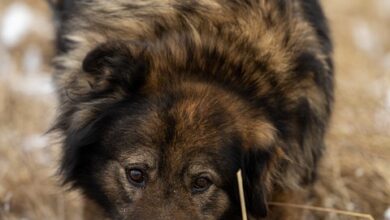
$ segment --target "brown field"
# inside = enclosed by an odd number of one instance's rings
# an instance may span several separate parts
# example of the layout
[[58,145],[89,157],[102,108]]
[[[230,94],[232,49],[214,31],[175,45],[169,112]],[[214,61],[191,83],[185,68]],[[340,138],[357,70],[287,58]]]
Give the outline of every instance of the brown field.
[[[367,213],[378,219],[384,219],[385,210],[390,209],[390,0],[324,0],[323,4],[330,20],[335,42],[335,57],[337,77],[336,104],[331,127],[327,138],[328,150],[322,164],[320,178],[311,191],[306,201],[298,204],[344,210],[356,213]],[[0,219],[82,219],[83,205],[77,192],[70,193],[58,186],[56,174],[59,146],[44,133],[49,128],[55,113],[56,104],[53,90],[50,85],[50,58],[52,57],[53,29],[49,11],[43,0],[0,0]],[[24,18],[28,28],[20,38],[10,37],[3,33],[8,27],[13,32],[12,26],[19,27],[23,25],[7,25],[12,19],[4,20],[11,7],[27,11],[30,17]],[[296,209],[298,219],[358,219],[360,218],[337,214],[331,211],[324,212]]]

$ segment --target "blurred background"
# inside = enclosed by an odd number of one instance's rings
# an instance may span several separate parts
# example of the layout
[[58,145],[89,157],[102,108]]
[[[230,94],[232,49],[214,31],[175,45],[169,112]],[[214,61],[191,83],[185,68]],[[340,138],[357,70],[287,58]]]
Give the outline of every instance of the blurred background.
[[[328,150],[322,164],[319,181],[313,186],[304,205],[346,210],[351,212],[371,214],[376,219],[390,219],[390,0],[324,0],[323,4],[331,25],[335,46],[336,80],[336,103],[331,127],[327,139]],[[52,122],[55,114],[56,102],[52,83],[50,62],[54,54],[54,24],[50,10],[44,0],[0,0],[0,219],[83,219],[83,204],[77,192],[68,192],[59,186],[56,171],[58,161],[59,145],[49,136],[45,134]],[[359,219],[330,212],[303,211],[296,209],[300,219]]]

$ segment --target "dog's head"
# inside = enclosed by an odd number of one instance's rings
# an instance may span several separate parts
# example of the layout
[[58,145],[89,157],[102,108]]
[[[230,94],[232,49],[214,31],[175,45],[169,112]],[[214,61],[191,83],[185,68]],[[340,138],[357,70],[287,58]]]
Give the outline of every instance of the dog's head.
[[71,99],[74,103],[73,107],[64,112],[59,121],[58,127],[62,127],[65,137],[62,170],[66,182],[82,189],[85,194],[102,206],[113,219],[238,219],[241,215],[237,185],[236,172],[242,168],[248,214],[256,219],[267,215],[266,196],[273,162],[277,154],[275,129],[258,110],[252,109],[248,103],[227,89],[210,82],[169,78],[176,81],[167,83],[167,79],[156,79],[145,54],[140,50],[138,54],[134,54],[122,43],[108,43],[98,47],[88,54],[83,63],[83,73],[80,73],[88,85],[78,97]]

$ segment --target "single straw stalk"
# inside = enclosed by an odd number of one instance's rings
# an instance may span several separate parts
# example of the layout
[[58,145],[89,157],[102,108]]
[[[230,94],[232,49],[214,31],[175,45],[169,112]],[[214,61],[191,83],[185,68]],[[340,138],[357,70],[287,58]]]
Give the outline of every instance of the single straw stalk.
[[242,216],[242,220],[247,220],[247,216],[245,200],[244,189],[243,184],[242,173],[241,169],[236,173],[238,182],[239,193],[241,208]]
[[[332,213],[354,217],[362,218],[370,220],[375,220],[371,215],[362,213],[348,211],[329,208],[319,207],[315,206],[303,205],[289,203],[273,202],[268,202],[269,205],[273,206],[277,206],[291,208],[302,209],[320,212],[325,212]],[[243,184],[242,173],[241,169],[236,173],[237,177],[238,185],[240,201],[242,216],[242,220],[247,220],[247,216],[245,200],[244,189]]]
[[354,217],[363,218],[371,220],[375,220],[371,215],[362,213],[348,211],[335,209],[329,208],[319,207],[315,206],[303,205],[288,203],[272,202],[268,202],[268,204],[272,206],[276,206],[292,208],[303,209],[320,212],[325,212],[332,213]]

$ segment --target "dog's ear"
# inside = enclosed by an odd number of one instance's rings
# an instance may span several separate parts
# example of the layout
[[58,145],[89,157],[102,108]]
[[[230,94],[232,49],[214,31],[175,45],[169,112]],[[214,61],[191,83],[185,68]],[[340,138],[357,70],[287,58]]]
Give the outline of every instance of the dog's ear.
[[246,203],[248,214],[256,218],[263,218],[267,216],[268,207],[267,206],[267,195],[266,178],[269,161],[271,160],[271,152],[264,150],[250,148],[245,150],[242,155],[242,171],[244,186],[244,190]]
[[65,86],[61,94],[65,100],[62,113],[58,118],[52,130],[58,130],[66,132],[72,132],[84,127],[95,119],[101,113],[110,106],[128,98],[142,93],[142,89],[146,87],[147,80],[149,77],[149,60],[146,54],[146,46],[138,42],[120,41],[109,41],[93,48],[85,57],[82,61],[81,70],[71,77],[65,77],[67,81]]
[[[98,144],[101,133],[110,120],[108,118],[115,114],[109,111],[109,109],[114,109],[114,105],[129,95],[135,95],[145,85],[148,75],[148,71],[149,65],[145,57],[143,49],[131,44],[131,42],[115,41],[111,41],[100,45],[91,50],[85,57],[82,63],[82,69],[67,93],[72,102],[70,101],[52,129],[64,132],[66,137],[64,141],[64,153],[62,162],[61,171],[65,178],[65,182],[71,182],[80,179],[84,174],[82,170],[84,169],[96,153],[103,148],[99,148]],[[106,155],[109,153],[105,153],[101,155]]]
[[87,75],[88,83],[92,92],[113,91],[119,87],[127,92],[136,92],[145,82],[149,67],[148,63],[141,51],[135,56],[130,49],[128,43],[121,41],[112,41],[99,45],[87,54],[82,63],[82,69]]

